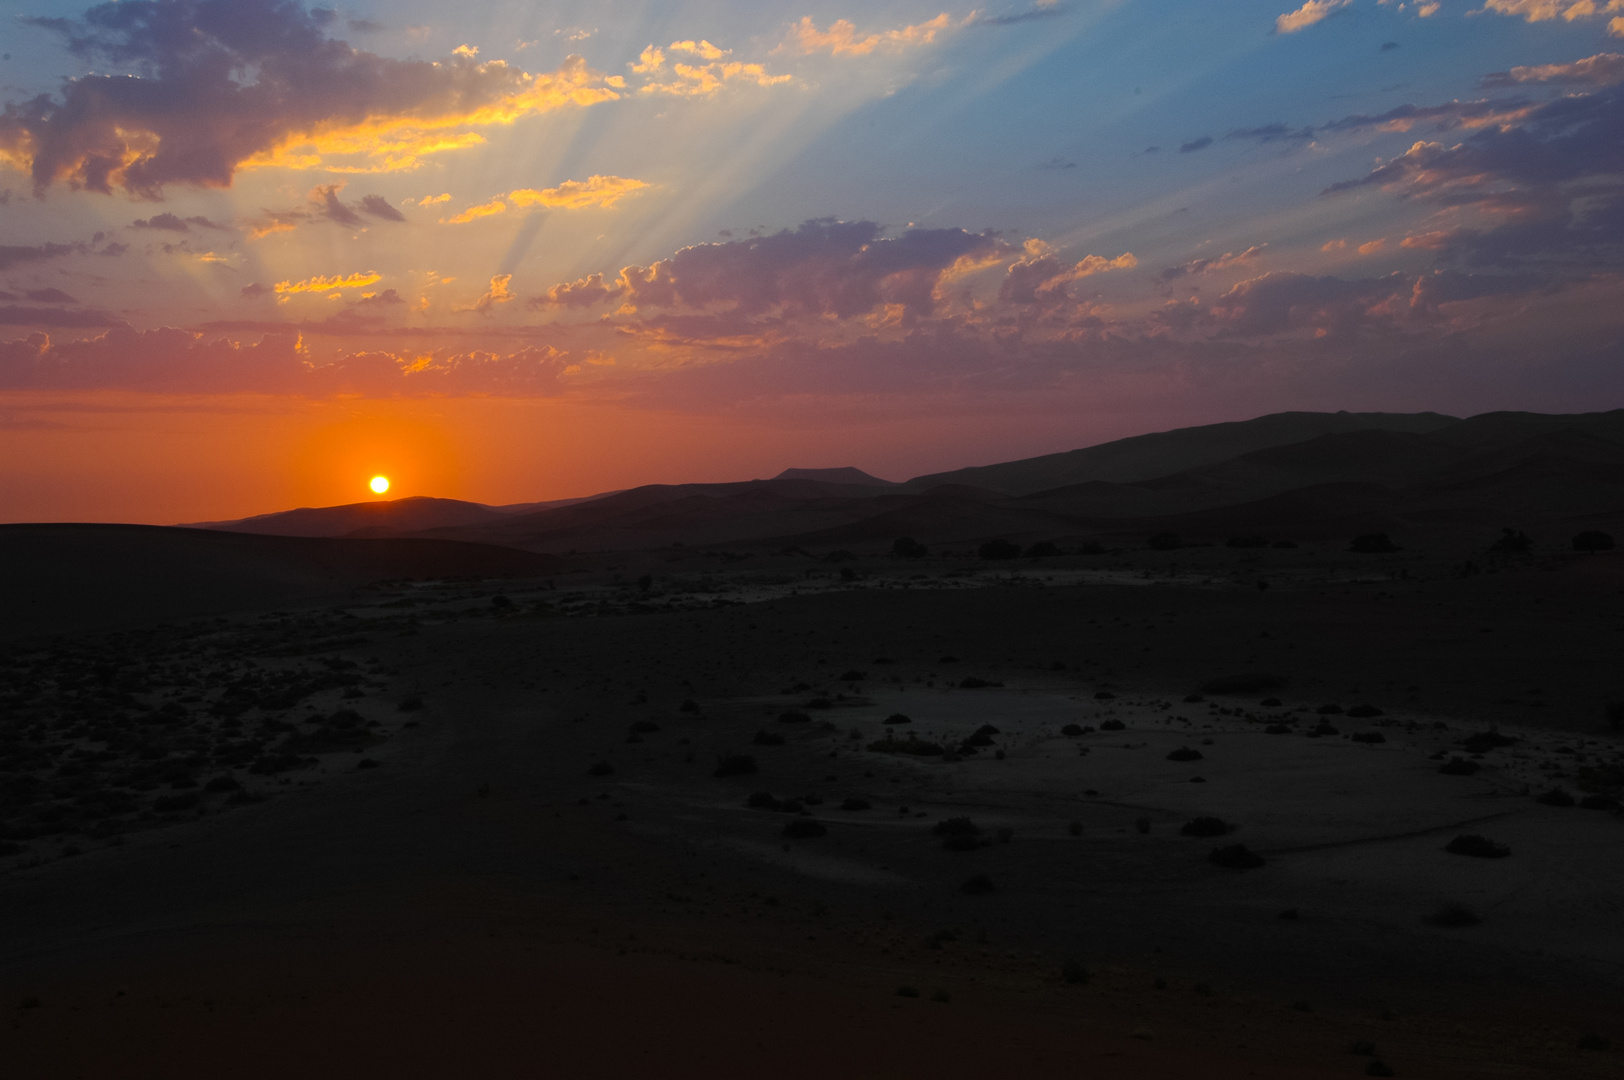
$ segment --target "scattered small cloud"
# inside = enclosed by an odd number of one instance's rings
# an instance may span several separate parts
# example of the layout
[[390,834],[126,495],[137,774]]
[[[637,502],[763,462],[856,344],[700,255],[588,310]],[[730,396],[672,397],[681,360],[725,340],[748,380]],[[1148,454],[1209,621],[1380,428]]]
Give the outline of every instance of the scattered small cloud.
[[374,271],[353,273],[348,275],[316,276],[298,281],[283,281],[276,284],[273,289],[280,299],[285,299],[299,293],[321,293],[339,290],[363,288],[382,280],[382,275]]
[[878,52],[896,52],[933,43],[940,36],[974,19],[974,15],[960,24],[945,12],[928,21],[899,28],[859,34],[855,24],[845,19],[836,20],[825,30],[819,30],[811,16],[806,16],[792,26],[785,40],[774,52],[807,55],[822,53],[833,56],[865,56]]
[[194,226],[201,228],[224,231],[229,230],[229,226],[217,223],[203,216],[191,216],[183,219],[172,213],[166,212],[155,215],[148,219],[137,219],[131,223],[131,228],[179,232],[183,233],[188,232]]
[[471,311],[485,315],[496,305],[509,302],[515,298],[509,287],[512,279],[512,274],[501,274],[491,277],[488,290],[471,304],[455,306],[452,310],[460,312]]
[[78,302],[75,298],[54,287],[26,290],[23,295],[26,300],[36,303],[55,304],[74,304]]
[[258,282],[254,282],[240,289],[240,298],[252,300],[276,292],[273,288]]
[[1624,55],[1616,53],[1603,53],[1572,62],[1513,67],[1508,71],[1492,73],[1482,80],[1483,88],[1504,88],[1527,84],[1544,84],[1606,87],[1624,83]]
[[1074,169],[1078,166],[1075,161],[1056,156],[1041,163],[1036,167],[1040,170],[1054,171]]
[[1061,17],[1069,13],[1069,8],[1055,0],[1039,0],[1029,8],[1023,11],[1007,13],[1002,15],[974,14],[964,25],[971,27],[993,27],[1006,26]]
[[1380,47],[1380,51],[1385,52],[1392,51],[1401,48],[1401,43],[1394,41],[1386,41]]
[[1179,153],[1184,154],[1201,151],[1211,146],[1214,141],[1212,137],[1208,136],[1201,136],[1201,137],[1182,144],[1179,148]]
[[1348,6],[1353,0],[1307,0],[1301,7],[1289,13],[1278,16],[1275,22],[1275,32],[1281,34],[1291,34],[1323,21],[1339,10]]
[[1253,128],[1233,130],[1225,135],[1225,139],[1249,139],[1264,143],[1311,140],[1315,137],[1313,127],[1293,128],[1281,123],[1273,123]]
[[481,218],[504,213],[510,204],[518,209],[549,208],[574,210],[592,208],[609,209],[626,196],[649,187],[647,183],[636,179],[613,176],[594,175],[583,181],[565,181],[556,187],[544,189],[517,189],[483,204],[473,206],[450,218],[441,219],[443,224],[466,224]]
[[397,222],[405,222],[405,217],[382,196],[374,194],[370,194],[363,197],[359,205],[362,211],[380,219]]

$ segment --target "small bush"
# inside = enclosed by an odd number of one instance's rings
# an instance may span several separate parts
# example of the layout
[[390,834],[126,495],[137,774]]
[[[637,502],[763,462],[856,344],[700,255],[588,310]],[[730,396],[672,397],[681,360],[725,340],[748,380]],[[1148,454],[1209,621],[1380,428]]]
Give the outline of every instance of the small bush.
[[1382,709],[1368,704],[1361,704],[1348,709],[1346,715],[1352,718],[1373,718],[1385,715]]
[[1384,532],[1358,535],[1351,541],[1348,550],[1352,552],[1372,554],[1377,553],[1389,553],[1401,550],[1398,546],[1394,545],[1389,536]]
[[402,712],[414,712],[423,709],[423,697],[419,694],[410,694],[400,700],[397,706],[397,711]]
[[1209,680],[1200,687],[1201,693],[1234,695],[1257,693],[1277,689],[1285,685],[1285,680],[1280,676],[1264,672],[1248,672],[1219,677]]
[[1162,551],[1179,549],[1184,546],[1181,538],[1178,534],[1170,532],[1163,532],[1150,536],[1147,540],[1147,546],[1152,550]]
[[1451,902],[1443,905],[1423,919],[1426,924],[1442,928],[1465,928],[1479,925],[1482,920],[1477,914],[1463,904]]
[[910,537],[900,537],[894,541],[891,549],[893,557],[912,559],[922,558],[928,555],[927,546]]
[[1232,826],[1220,818],[1212,816],[1204,816],[1193,819],[1182,826],[1180,830],[1181,835],[1189,837],[1211,837],[1225,835],[1232,831]]
[[1510,849],[1506,845],[1500,844],[1480,835],[1471,834],[1455,836],[1443,849],[1448,853],[1481,858],[1502,858],[1510,855]]
[[241,784],[231,775],[227,774],[212,778],[204,786],[203,790],[208,793],[228,793],[241,789]]
[[1101,730],[1108,731],[1118,731],[1125,730],[1126,725],[1121,720],[1109,719],[1102,722],[1100,725]]
[[1026,557],[1033,558],[1055,557],[1061,554],[1060,550],[1056,544],[1051,541],[1042,541],[1030,545],[1025,552]]
[[1455,757],[1439,768],[1439,774],[1449,775],[1470,776],[1480,771],[1481,767],[1478,763],[1465,758]]
[[782,830],[782,835],[790,839],[806,839],[824,836],[827,832],[826,826],[817,820],[810,818],[797,818],[787,823]]
[[867,678],[867,672],[859,670],[854,669],[843,672],[839,677],[841,681],[850,682],[858,682]]
[[759,729],[752,739],[753,745],[768,746],[782,746],[785,742],[784,735]]
[[186,792],[179,794],[161,796],[154,800],[153,808],[160,812],[172,812],[186,810],[196,807],[200,802],[200,796],[195,792]]
[[1594,1051],[1605,1051],[1610,1049],[1611,1045],[1610,1040],[1596,1032],[1588,1032],[1580,1037],[1577,1043],[1578,1049]]
[[1001,560],[1014,559],[1022,553],[1019,546],[1007,540],[1001,539],[992,539],[981,544],[978,549],[978,556],[984,560]]
[[1061,735],[1069,737],[1075,737],[1080,736],[1085,732],[1081,725],[1075,723],[1071,723],[1065,725],[1061,730]]
[[1081,821],[1073,820],[1068,824],[1068,832],[1072,837],[1081,836],[1083,831],[1083,826]]
[[1166,760],[1180,762],[1203,760],[1204,755],[1200,751],[1187,747],[1181,747],[1172,751],[1166,755]]
[[659,724],[650,720],[641,720],[631,724],[629,730],[631,734],[649,734],[659,732],[661,729]]
[[1367,1040],[1357,1040],[1350,1045],[1349,1052],[1354,1055],[1367,1056],[1373,1056],[1376,1052],[1376,1048],[1374,1042]]
[[859,798],[854,797],[843,800],[841,804],[840,809],[844,811],[852,812],[865,811],[871,808],[871,804],[867,800]]
[[1277,723],[1267,725],[1264,730],[1266,734],[1275,735],[1291,734],[1293,730],[1289,725]]
[[913,723],[911,718],[904,714],[898,713],[893,713],[882,722],[887,725],[904,725]]
[[1469,753],[1483,753],[1498,748],[1513,745],[1518,741],[1515,737],[1507,736],[1495,731],[1475,733],[1463,740],[1461,744]]
[[1260,707],[1269,708],[1281,707],[1282,703],[1280,699],[1276,697],[1270,697],[1264,699],[1259,702]]
[[963,689],[978,689],[992,687],[1002,687],[1002,683],[971,676],[965,678],[959,683],[959,687]]
[[1394,1077],[1396,1074],[1394,1070],[1379,1059],[1373,1059],[1368,1064],[1365,1071],[1366,1075],[1378,1077]]
[[1340,705],[1332,703],[1328,703],[1320,706],[1315,710],[1317,715],[1340,715],[1345,711]]
[[900,739],[890,736],[870,743],[867,748],[873,752],[909,755],[914,756],[942,756],[946,750],[941,744],[924,740],[911,733],[907,739]]
[[1529,553],[1533,545],[1532,539],[1524,532],[1507,527],[1502,529],[1502,535],[1490,545],[1489,552],[1502,555],[1525,555]]
[[754,792],[746,800],[747,808],[755,809],[776,810],[780,808],[780,801],[769,792]]
[[1381,744],[1386,742],[1385,736],[1381,733],[1377,732],[1357,732],[1350,736],[1351,741],[1360,743],[1373,744]]
[[591,765],[588,770],[588,774],[595,777],[606,776],[614,774],[615,769],[609,762],[601,761]]
[[1267,547],[1269,543],[1265,537],[1254,536],[1243,536],[1231,537],[1226,540],[1225,546],[1232,548],[1262,548]]
[[942,820],[933,826],[932,833],[944,839],[944,846],[952,846],[954,841],[959,841],[961,846],[952,849],[963,850],[962,841],[969,841],[969,847],[974,847],[981,832],[980,827],[967,817],[956,817]]
[[778,722],[784,724],[788,724],[811,723],[811,717],[807,714],[803,712],[790,710],[780,713],[778,718]]
[[1537,801],[1544,805],[1556,807],[1572,807],[1575,803],[1573,796],[1565,790],[1560,788],[1553,788],[1537,797]]
[[989,876],[985,874],[975,874],[964,881],[960,887],[960,891],[967,895],[984,895],[996,891],[996,887]]
[[717,767],[713,772],[713,776],[719,778],[755,774],[759,770],[753,757],[742,754],[725,755],[719,759]]
[[1065,961],[1061,968],[1061,977],[1066,983],[1074,985],[1084,985],[1090,982],[1091,973],[1087,967],[1079,961],[1074,959]]
[[1580,809],[1609,811],[1618,809],[1620,804],[1617,799],[1604,795],[1587,795],[1578,800],[1578,805]]
[[683,700],[679,706],[679,712],[684,713],[696,713],[700,712],[700,707],[697,702],[690,698]]
[[1572,548],[1576,551],[1588,553],[1613,550],[1615,546],[1614,538],[1609,534],[1599,530],[1586,530],[1572,537]]
[[910,986],[899,986],[896,992],[897,996],[907,998],[919,998],[920,996],[918,989]]
[[1267,861],[1241,844],[1236,844],[1212,850],[1207,860],[1214,865],[1223,868],[1240,870],[1258,868],[1265,865]]

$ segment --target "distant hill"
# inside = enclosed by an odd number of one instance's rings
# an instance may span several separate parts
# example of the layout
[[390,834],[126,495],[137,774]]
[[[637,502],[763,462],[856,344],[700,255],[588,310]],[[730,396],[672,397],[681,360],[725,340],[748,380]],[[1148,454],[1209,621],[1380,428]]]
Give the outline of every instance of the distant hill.
[[789,468],[784,470],[772,479],[779,480],[809,480],[827,483],[869,485],[891,487],[896,485],[892,482],[875,477],[854,467],[839,467],[841,468],[811,469]]
[[567,503],[497,508],[448,500],[416,499],[266,515],[225,526],[235,531],[309,531],[328,536],[405,536],[464,541],[547,553],[728,545],[781,548],[885,547],[902,535],[930,544],[965,544],[999,536],[1018,541],[1178,533],[1197,540],[1252,533],[1283,537],[1339,537],[1353,530],[1494,535],[1502,525],[1558,536],[1589,527],[1624,529],[1624,410],[1573,416],[1497,412],[1461,420],[1437,414],[1288,413],[1130,438],[1080,450],[889,483],[854,468],[786,470],[774,479],[722,484],[651,485]]
[[1371,430],[1428,434],[1460,421],[1442,414],[1330,413],[1288,412],[1268,415],[1251,420],[1200,426],[1137,436],[1081,449],[1003,463],[915,477],[903,486],[915,490],[945,484],[964,484],[1015,496],[1088,482],[1134,483],[1182,472],[1267,448],[1305,442],[1324,435]]

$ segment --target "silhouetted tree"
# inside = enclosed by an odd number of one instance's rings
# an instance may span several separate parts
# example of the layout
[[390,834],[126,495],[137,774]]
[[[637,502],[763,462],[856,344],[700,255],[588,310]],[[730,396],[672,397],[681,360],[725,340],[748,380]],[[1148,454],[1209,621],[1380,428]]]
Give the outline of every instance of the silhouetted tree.
[[1153,550],[1174,550],[1183,546],[1182,541],[1179,535],[1171,532],[1162,532],[1148,538],[1147,545]]
[[899,558],[915,559],[925,557],[928,553],[927,547],[911,537],[900,537],[895,540],[892,546],[892,555]]
[[1349,550],[1358,553],[1388,553],[1400,550],[1391,540],[1385,532],[1358,535],[1351,541]]
[[1489,552],[1506,555],[1520,555],[1527,554],[1532,546],[1532,539],[1524,532],[1506,527],[1502,529],[1502,535],[1490,547]]
[[999,538],[986,541],[979,546],[978,551],[980,558],[987,560],[997,560],[1012,559],[1020,556],[1021,550],[1019,546],[1007,540]]
[[1572,540],[1572,548],[1576,551],[1591,553],[1602,551],[1614,550],[1615,545],[1614,538],[1609,534],[1599,530],[1586,530],[1574,536]]

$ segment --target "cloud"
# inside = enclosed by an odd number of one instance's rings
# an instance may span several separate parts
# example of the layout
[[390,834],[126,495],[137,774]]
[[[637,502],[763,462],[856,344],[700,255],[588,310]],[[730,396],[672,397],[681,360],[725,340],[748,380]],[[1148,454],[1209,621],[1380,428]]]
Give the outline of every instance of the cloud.
[[1157,275],[1159,279],[1166,282],[1182,277],[1229,270],[1238,267],[1250,266],[1260,257],[1268,244],[1252,245],[1240,253],[1227,252],[1216,258],[1199,258],[1177,266],[1166,268]]
[[382,196],[374,194],[370,194],[363,197],[360,203],[361,210],[370,215],[384,220],[396,222],[405,222],[405,217]]
[[67,310],[51,307],[30,307],[9,306],[0,308],[0,325],[17,326],[40,326],[66,328],[94,328],[115,327],[125,325],[124,320],[104,312],[89,310]]
[[1206,149],[1212,145],[1214,141],[1212,137],[1208,136],[1203,136],[1183,144],[1179,148],[1179,153],[1191,153]]
[[82,243],[61,244],[49,242],[38,246],[22,246],[0,245],[0,272],[24,263],[58,258],[73,254],[81,254],[88,251],[88,246]]
[[1131,253],[1126,252],[1112,260],[1092,254],[1069,266],[1061,262],[1047,245],[1040,241],[1029,241],[1026,246],[1026,257],[1015,262],[1007,270],[998,293],[999,300],[1010,304],[1052,306],[1073,299],[1067,287],[1074,282],[1096,274],[1137,267],[1138,259]]
[[501,274],[491,277],[489,289],[475,301],[468,305],[456,306],[452,310],[460,312],[471,311],[486,315],[495,305],[509,302],[515,298],[509,287],[513,274]]
[[1624,82],[1624,55],[1616,53],[1603,53],[1572,62],[1513,67],[1509,71],[1493,73],[1482,79],[1484,88],[1500,88],[1532,83],[1600,87],[1614,86]]
[[1289,13],[1278,16],[1275,22],[1275,32],[1281,34],[1295,33],[1320,22],[1350,4],[1353,0],[1307,0],[1301,7]]
[[37,194],[58,183],[108,194],[117,189],[155,199],[169,183],[226,188],[241,168],[282,166],[360,172],[412,169],[427,155],[483,142],[479,127],[510,124],[526,116],[616,99],[620,95],[576,56],[551,73],[531,74],[503,63],[456,56],[438,62],[384,58],[325,36],[325,20],[285,0],[145,0],[139,3],[102,3],[79,19],[33,18],[32,24],[61,35],[70,51],[90,65],[118,73],[86,75],[68,82],[58,97],[47,95],[8,104],[0,115],[0,156],[31,173]]
[[848,20],[840,19],[830,24],[827,30],[818,30],[811,16],[806,16],[792,26],[785,40],[774,52],[808,55],[821,53],[833,56],[865,56],[878,52],[896,52],[933,43],[938,37],[959,25],[945,12],[928,21],[895,29],[879,31],[860,36],[854,24]]
[[1273,123],[1253,128],[1232,130],[1225,135],[1225,139],[1250,139],[1265,143],[1285,141],[1310,140],[1315,136],[1313,127],[1293,128],[1281,123]]
[[611,208],[623,197],[649,187],[645,181],[615,176],[592,175],[586,181],[566,181],[556,187],[540,190],[522,189],[509,192],[508,199],[519,208],[540,207],[568,209]]
[[969,27],[995,27],[1012,25],[1055,18],[1068,14],[1070,9],[1055,0],[1039,0],[1025,11],[1015,12],[995,16],[975,14],[963,24]]
[[890,306],[906,319],[929,315],[935,308],[937,287],[950,277],[970,271],[1016,251],[994,233],[972,233],[959,229],[911,229],[894,238],[883,237],[881,228],[873,222],[818,219],[772,235],[691,246],[648,266],[626,266],[612,285],[598,275],[553,287],[532,303],[569,307],[615,299],[633,311],[644,308],[680,308],[718,310],[733,316],[754,317],[772,313],[782,318],[856,318]]
[[353,209],[342,202],[338,197],[338,193],[344,186],[343,182],[333,184],[319,185],[312,190],[310,197],[320,215],[338,224],[350,227],[358,227],[364,224],[362,217]]
[[245,299],[255,299],[268,294],[272,294],[276,291],[271,287],[258,282],[255,282],[241,288],[240,296]]
[[[1624,0],[1485,0],[1485,4],[1481,11],[1498,13],[1509,16],[1521,16],[1529,23],[1552,20],[1560,17],[1569,23],[1582,18],[1601,17],[1606,14],[1624,11]],[[1609,27],[1616,33],[1620,32],[1617,28]],[[1614,24],[1624,21],[1615,19]]]
[[728,83],[741,83],[767,87],[793,82],[792,75],[770,73],[763,64],[730,61],[699,64],[673,63],[672,78],[666,81],[650,81],[638,88],[638,93],[684,97],[708,97],[720,92]]
[[57,304],[76,304],[77,300],[59,289],[52,287],[38,289],[26,290],[24,294],[25,299],[34,303]]
[[317,276],[299,281],[283,281],[276,284],[273,289],[280,298],[302,293],[317,293],[348,289],[364,288],[381,280],[383,276],[374,271],[352,273],[348,275]]
[[498,199],[483,204],[479,204],[468,208],[461,213],[449,218],[441,219],[443,224],[466,224],[483,217],[491,216],[505,212],[507,208],[505,203]]
[[183,219],[172,213],[165,212],[155,215],[148,219],[137,219],[131,223],[131,228],[181,232],[189,232],[192,226],[216,230],[229,230],[229,226],[220,224],[202,216],[194,216]]

